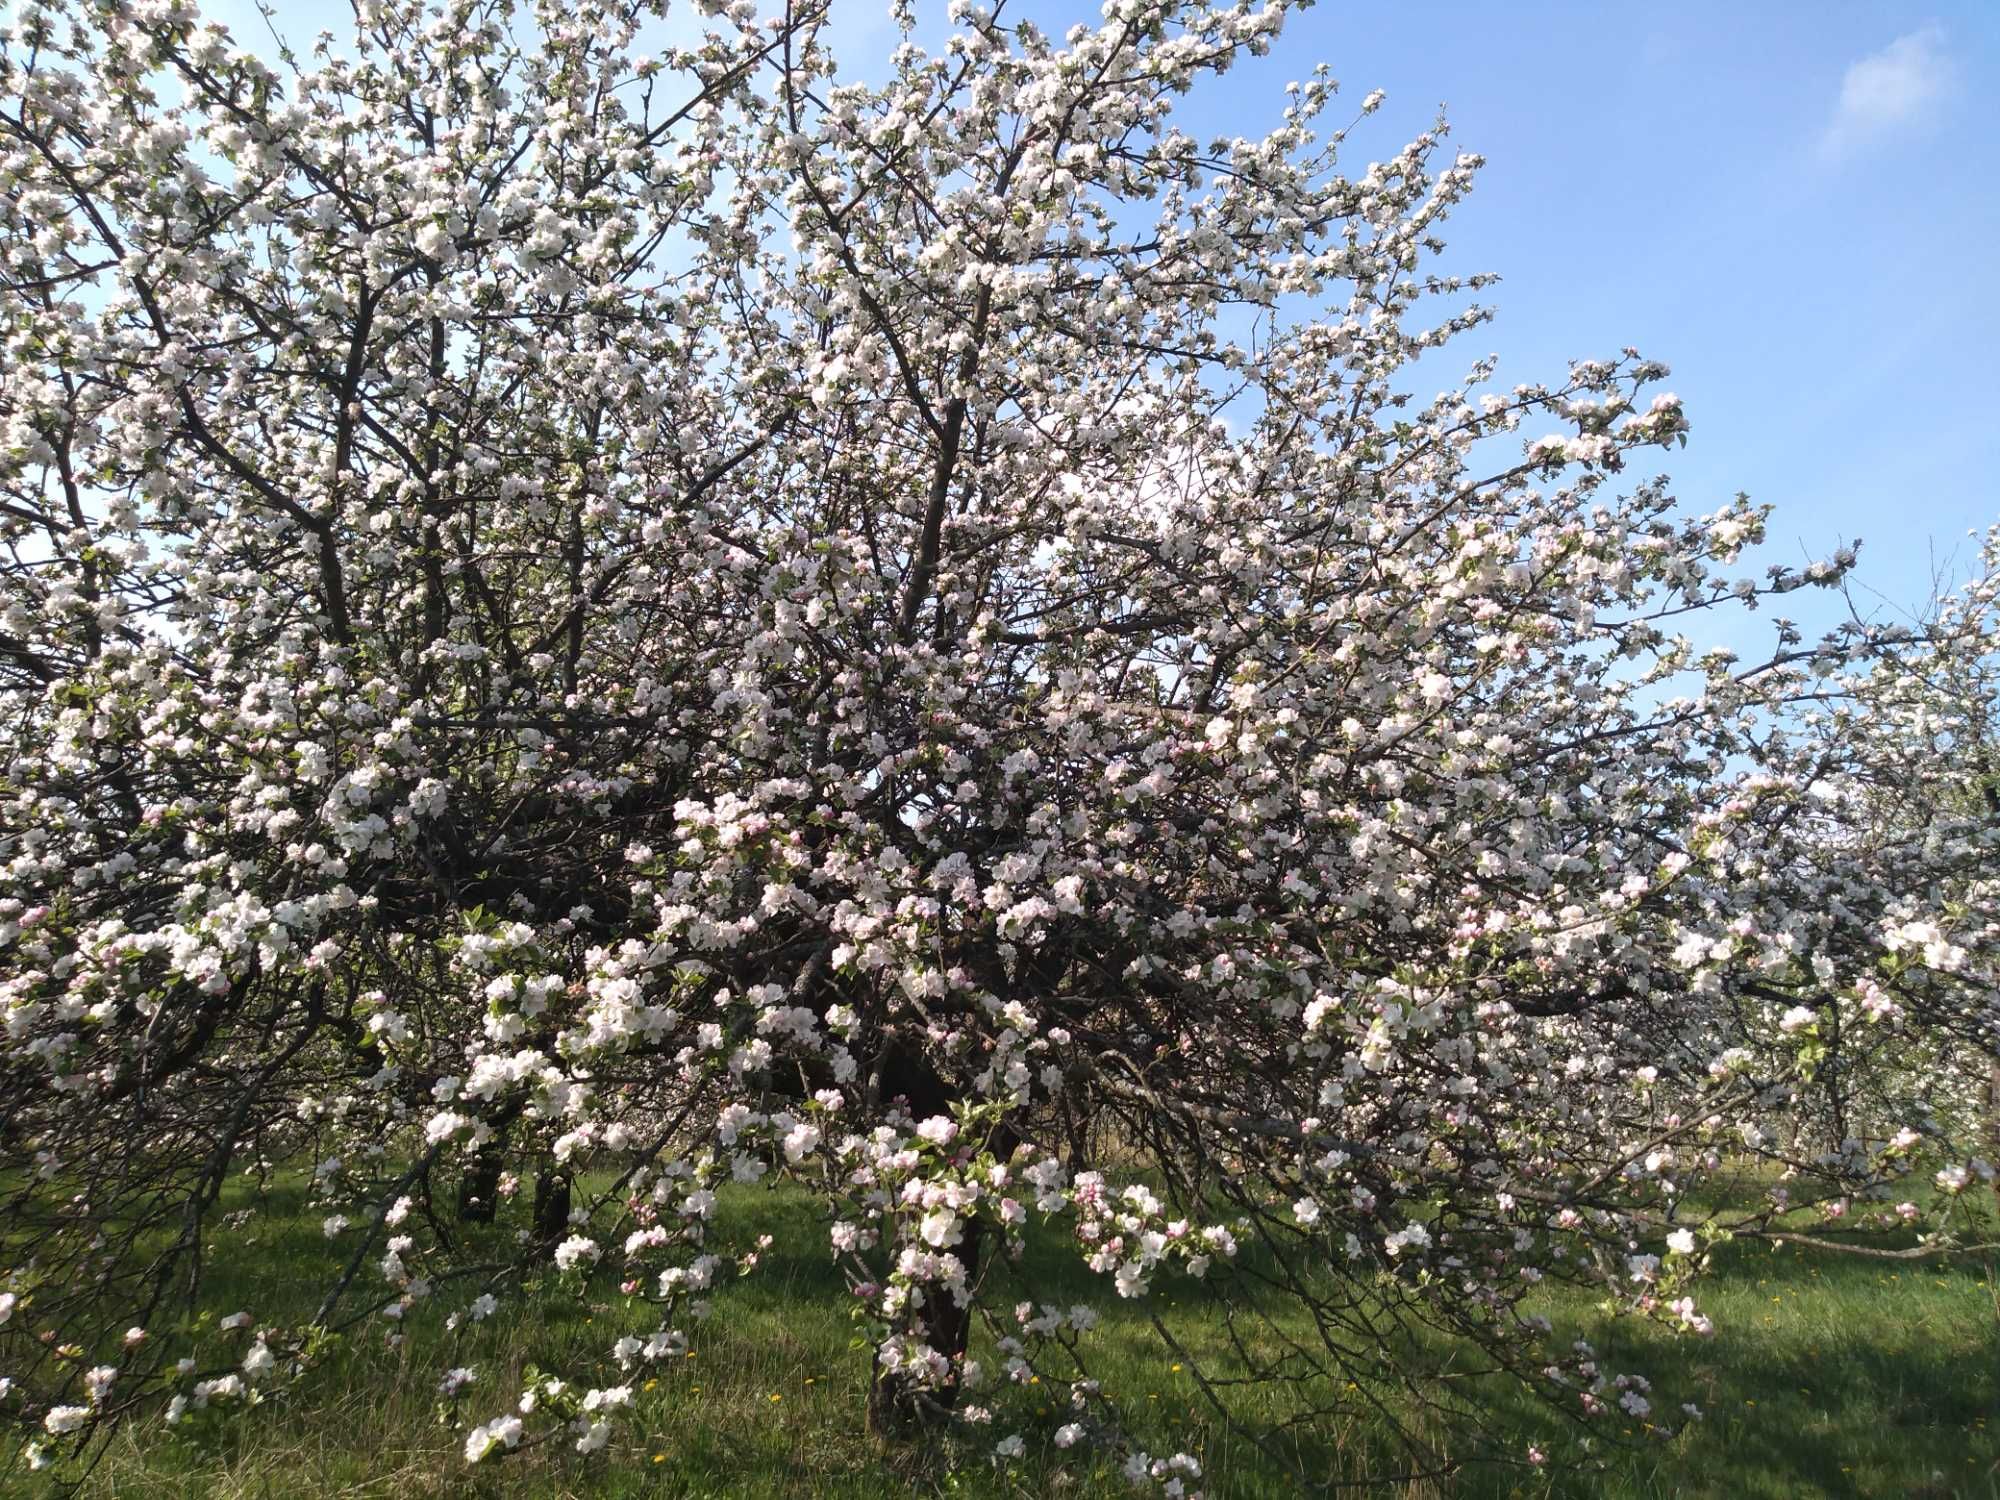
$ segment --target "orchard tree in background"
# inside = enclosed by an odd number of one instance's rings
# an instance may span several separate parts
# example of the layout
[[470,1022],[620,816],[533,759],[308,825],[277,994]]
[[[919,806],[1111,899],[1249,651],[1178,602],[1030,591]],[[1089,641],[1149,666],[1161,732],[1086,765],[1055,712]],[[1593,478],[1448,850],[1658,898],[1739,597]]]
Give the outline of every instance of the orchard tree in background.
[[[546,1270],[658,1305],[658,1330],[528,1393],[467,1396],[469,1460],[554,1441],[604,1446],[640,1367],[681,1351],[760,1247],[716,1227],[719,1189],[783,1179],[814,1199],[868,1330],[873,1425],[1116,1455],[1137,1484],[1191,1493],[1199,1469],[1092,1381],[1094,1306],[1047,1307],[1016,1266],[1025,1239],[1070,1246],[1224,1411],[1221,1380],[1282,1384],[1284,1414],[1390,1423],[1410,1474],[1520,1453],[1487,1414],[1519,1382],[1581,1425],[1680,1424],[1680,1399],[1547,1334],[1537,1287],[1584,1282],[1636,1314],[1705,1332],[1694,1290],[1712,1243],[1822,1219],[1901,1232],[1877,1253],[1931,1255],[1965,1242],[1979,1144],[1939,1079],[1978,1080],[1996,1048],[1992,777],[1933,722],[1936,683],[1991,711],[1992,574],[1930,635],[1853,626],[1746,662],[1710,644],[1775,595],[1840,581],[1854,557],[1742,581],[1726,571],[1765,519],[1744,501],[1698,518],[1629,467],[1687,430],[1662,366],[1628,351],[1547,385],[1496,386],[1490,359],[1427,401],[1412,363],[1488,316],[1432,259],[1476,165],[1434,128],[1376,162],[1351,162],[1344,138],[1380,96],[1344,108],[1323,69],[1291,89],[1266,137],[1199,141],[1173,123],[1180,97],[1275,42],[1288,7],[1122,0],[1065,34],[960,2],[941,51],[904,40],[876,86],[837,75],[819,9],[710,5],[696,26],[652,3],[356,0],[354,33],[268,67],[179,0],[23,0],[0,49],[1,952],[1,1380],[26,1463],[85,1453],[118,1421],[212,1424],[309,1371],[328,1334],[366,1323],[447,1339]],[[309,1326],[195,1327],[222,1185],[249,1169],[308,1180],[327,1217],[325,1293]],[[1199,1358],[1189,1329],[1221,1317],[1235,1353]]]
[[[2000,849],[2000,527],[1985,537],[1976,576],[1956,593],[1940,593],[1909,627],[1886,632],[1897,644],[1838,706],[1807,715],[1797,754],[1808,763],[1833,754],[1842,768],[1838,780],[1818,782],[1821,798],[1839,804],[1811,848],[1826,872],[1833,899],[1845,902],[1860,893],[1857,870],[1890,896],[1881,916],[1903,920],[1886,965],[1920,990],[1936,984],[1924,968],[1957,969],[1956,946],[1988,944]],[[1838,1049],[1820,1079],[1831,1139],[1847,1137],[1847,1121],[1884,1119],[1896,1080],[1925,1079],[1932,1126],[1941,1136],[1972,1141],[1984,1130],[1988,1158],[2000,1158],[2000,1064],[1977,1028],[1992,1023],[1973,1010],[1954,1022],[1929,1013],[1921,1026],[1869,1031],[1869,1043]],[[1830,1027],[1844,1023],[1836,999],[1822,994],[1812,1000]],[[1876,1011],[1900,1003],[1886,990],[1869,1000]],[[2000,1189],[1989,1169],[1975,1172]],[[1924,920],[1939,911],[1945,922]]]

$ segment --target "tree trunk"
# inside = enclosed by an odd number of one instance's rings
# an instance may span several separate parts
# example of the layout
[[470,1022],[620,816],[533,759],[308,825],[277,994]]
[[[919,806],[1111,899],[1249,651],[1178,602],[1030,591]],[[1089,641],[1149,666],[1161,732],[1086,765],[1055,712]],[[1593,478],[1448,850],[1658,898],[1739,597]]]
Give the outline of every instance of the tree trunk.
[[[882,1437],[902,1437],[939,1419],[956,1406],[971,1323],[971,1305],[959,1306],[948,1291],[938,1287],[924,1297],[915,1311],[925,1342],[952,1363],[945,1381],[933,1389],[915,1389],[906,1378],[882,1368],[878,1359],[872,1368],[867,1409],[868,1430]],[[922,1051],[891,1038],[875,1062],[875,1089],[882,1100],[901,1100],[915,1120],[949,1114],[960,1093],[946,1081]],[[982,1225],[971,1219],[955,1252],[966,1266],[965,1279],[968,1288],[976,1278]]]
[[[919,1314],[925,1342],[949,1361],[949,1373],[939,1385],[918,1389],[900,1375],[883,1370],[878,1357],[872,1368],[866,1416],[868,1431],[883,1438],[902,1438],[944,1419],[955,1409],[961,1394],[964,1362],[972,1326],[972,1301],[960,1305],[948,1289],[937,1287],[923,1297]],[[953,1249],[965,1266],[967,1288],[976,1280],[984,1225],[977,1219],[967,1221],[961,1243]]]
[[457,1219],[463,1223],[492,1223],[496,1216],[502,1165],[501,1145],[497,1140],[478,1152],[459,1181],[456,1209]]
[[571,1206],[571,1182],[566,1174],[545,1170],[537,1174],[533,1207],[534,1232],[538,1242],[553,1245],[567,1235]]

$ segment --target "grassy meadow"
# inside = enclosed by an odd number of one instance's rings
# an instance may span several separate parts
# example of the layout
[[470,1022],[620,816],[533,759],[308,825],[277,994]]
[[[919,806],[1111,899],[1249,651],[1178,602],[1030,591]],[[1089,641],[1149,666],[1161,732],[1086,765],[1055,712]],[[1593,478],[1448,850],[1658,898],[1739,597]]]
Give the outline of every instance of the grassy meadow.
[[[723,1207],[778,1232],[758,1271],[716,1293],[714,1318],[697,1329],[691,1354],[639,1375],[638,1421],[618,1425],[608,1451],[585,1458],[555,1444],[471,1470],[462,1462],[462,1433],[440,1422],[436,1383],[451,1365],[478,1369],[462,1414],[474,1423],[510,1408],[525,1364],[583,1376],[621,1331],[650,1329],[645,1307],[579,1299],[553,1282],[503,1299],[499,1316],[447,1336],[438,1324],[470,1294],[436,1296],[410,1317],[417,1336],[392,1349],[380,1318],[358,1325],[315,1370],[241,1420],[219,1446],[191,1443],[151,1420],[124,1428],[83,1484],[90,1500],[489,1497],[500,1500],[552,1497],[968,1497],[1080,1497],[1130,1493],[1111,1463],[1053,1449],[1054,1411],[1021,1460],[999,1468],[979,1449],[884,1445],[861,1430],[867,1361],[807,1203],[739,1188]],[[1718,1331],[1703,1341],[1603,1317],[1575,1294],[1554,1294],[1543,1307],[1562,1333],[1591,1338],[1610,1367],[1677,1377],[1673,1400],[1692,1394],[1707,1416],[1677,1437],[1647,1439],[1622,1417],[1581,1469],[1490,1468],[1419,1481],[1381,1479],[1394,1469],[1381,1431],[1294,1427],[1280,1437],[1322,1472],[1342,1474],[1369,1496],[1796,1498],[1807,1495],[2000,1499],[2000,1266],[1887,1262],[1740,1242],[1726,1247],[1702,1301]],[[1212,1496],[1285,1496],[1293,1488],[1259,1451],[1217,1424],[1190,1377],[1159,1354],[1137,1305],[1120,1303],[1057,1245],[1032,1249],[1008,1293],[1064,1304],[1089,1296],[1104,1312],[1095,1371],[1145,1426],[1136,1434],[1154,1453],[1195,1452]],[[214,1305],[242,1306],[264,1324],[308,1319],[338,1254],[297,1189],[279,1185],[242,1231],[213,1236]],[[1239,1412],[1269,1432],[1290,1415],[1282,1393],[1240,1399]],[[1201,1339],[1201,1313],[1184,1278],[1156,1289]],[[1519,1409],[1521,1448],[1557,1429],[1523,1401]],[[57,1491],[17,1473],[27,1495]],[[256,1191],[247,1182],[231,1188],[238,1208]]]

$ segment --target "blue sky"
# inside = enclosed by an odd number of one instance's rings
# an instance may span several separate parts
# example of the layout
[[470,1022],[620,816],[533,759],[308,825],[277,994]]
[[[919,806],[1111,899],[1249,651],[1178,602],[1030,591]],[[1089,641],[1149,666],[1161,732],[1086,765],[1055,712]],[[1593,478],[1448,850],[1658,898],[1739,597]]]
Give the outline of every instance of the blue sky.
[[[2000,5],[1687,0],[1650,5],[1325,0],[1293,20],[1276,54],[1212,82],[1181,118],[1195,134],[1254,134],[1276,118],[1284,83],[1324,59],[1353,100],[1380,86],[1388,104],[1350,140],[1356,169],[1395,150],[1446,105],[1457,145],[1489,159],[1478,188],[1447,228],[1452,269],[1497,271],[1500,320],[1435,359],[1420,389],[1449,385],[1474,356],[1499,353],[1501,383],[1560,378],[1567,360],[1634,347],[1670,363],[1694,425],[1690,446],[1669,461],[1680,497],[1692,510],[1709,511],[1741,490],[1778,508],[1761,562],[1801,562],[1861,536],[1860,602],[1916,606],[1928,595],[1934,566],[1977,556],[1966,534],[2000,518]],[[833,0],[843,70],[877,76],[892,40],[885,0]],[[279,0],[280,28],[300,42],[323,25],[341,31],[345,5]],[[254,48],[267,34],[246,0],[208,6]],[[1096,12],[1065,0],[1034,0],[1028,12],[1055,30]],[[1815,590],[1786,600],[1786,613],[1817,624],[1845,607]],[[928,23],[943,10],[937,0],[917,0]]]
[[[1447,228],[1454,267],[1499,272],[1497,324],[1466,337],[1458,355],[1500,354],[1502,383],[1559,377],[1567,360],[1634,346],[1669,363],[1694,425],[1689,447],[1668,463],[1684,504],[1706,512],[1741,490],[1778,506],[1761,560],[1799,562],[1864,537],[1857,602],[1872,588],[1905,607],[1928,596],[1934,561],[1977,559],[1965,533],[2000,521],[2000,4],[1682,3],[1667,5],[1325,3],[1293,21],[1282,54],[1227,78],[1197,118],[1208,129],[1247,134],[1270,90],[1324,58],[1352,97],[1386,88],[1384,112],[1352,138],[1364,154],[1384,155],[1446,104],[1457,145],[1488,158],[1478,187]],[[1814,590],[1785,600],[1785,612],[1811,624],[1838,615],[1837,601]],[[1439,355],[1434,389],[1462,358]]]

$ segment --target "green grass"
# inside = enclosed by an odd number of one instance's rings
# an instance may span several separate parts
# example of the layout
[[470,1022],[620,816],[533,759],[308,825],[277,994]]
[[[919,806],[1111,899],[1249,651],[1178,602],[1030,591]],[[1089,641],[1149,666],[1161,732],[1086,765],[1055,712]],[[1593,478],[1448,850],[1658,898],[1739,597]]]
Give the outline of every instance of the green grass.
[[[554,1497],[1049,1497],[1130,1494],[1110,1464],[1048,1447],[1054,1407],[1012,1473],[940,1444],[883,1445],[860,1428],[868,1363],[807,1203],[742,1189],[725,1202],[725,1215],[751,1215],[777,1238],[757,1273],[720,1291],[690,1355],[659,1371],[606,1453],[584,1458],[556,1445],[473,1470],[461,1462],[462,1435],[437,1421],[436,1382],[446,1367],[473,1364],[480,1376],[463,1410],[475,1422],[511,1406],[524,1365],[587,1373],[620,1332],[651,1326],[618,1298],[584,1303],[553,1284],[502,1299],[502,1316],[453,1336],[438,1325],[470,1292],[449,1292],[423,1305],[402,1348],[389,1348],[381,1320],[360,1324],[322,1364],[237,1424],[218,1447],[196,1447],[149,1421],[124,1428],[86,1482],[88,1497]],[[1545,1308],[1564,1336],[1589,1336],[1608,1367],[1674,1377],[1661,1398],[1697,1400],[1707,1419],[1664,1441],[1617,1424],[1579,1470],[1485,1469],[1442,1482],[1367,1485],[1359,1493],[1493,1497],[1676,1497],[1921,1496],[2000,1500],[2000,1281],[1994,1265],[1881,1262],[1742,1243],[1726,1246],[1702,1300],[1719,1331],[1702,1341],[1599,1315],[1579,1296],[1553,1296]],[[1293,1487],[1251,1446],[1216,1424],[1188,1373],[1170,1368],[1133,1305],[1105,1306],[1104,1286],[1053,1245],[1032,1252],[1012,1295],[1106,1307],[1093,1371],[1128,1405],[1152,1451],[1198,1453],[1213,1496],[1285,1496]],[[295,1191],[279,1186],[240,1236],[217,1234],[210,1306],[244,1307],[267,1324],[306,1320],[337,1253]],[[1362,1478],[1384,1472],[1384,1434],[1364,1426],[1317,1427],[1288,1435],[1322,1470]],[[1220,1347],[1221,1329],[1183,1283],[1159,1288],[1164,1311],[1196,1343]],[[1282,1393],[1243,1398],[1238,1415],[1268,1430],[1289,1413]],[[1555,1431],[1544,1413],[1518,1405],[1520,1448]]]

